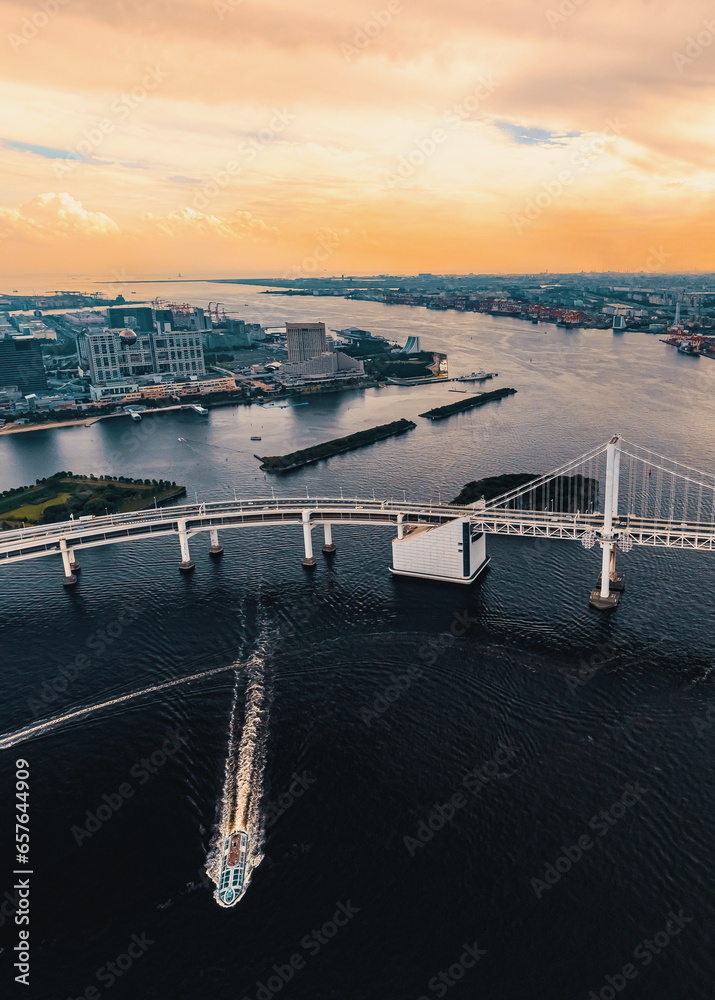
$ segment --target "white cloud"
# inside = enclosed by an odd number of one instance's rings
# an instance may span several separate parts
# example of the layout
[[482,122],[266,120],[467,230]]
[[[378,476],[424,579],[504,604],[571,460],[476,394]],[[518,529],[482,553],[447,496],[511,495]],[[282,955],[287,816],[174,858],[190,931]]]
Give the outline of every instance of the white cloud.
[[81,203],[65,192],[59,193],[50,192],[41,194],[17,209],[0,209],[0,238],[7,239],[14,237],[48,240],[81,236],[102,236],[120,233],[115,222],[104,213],[87,211]]

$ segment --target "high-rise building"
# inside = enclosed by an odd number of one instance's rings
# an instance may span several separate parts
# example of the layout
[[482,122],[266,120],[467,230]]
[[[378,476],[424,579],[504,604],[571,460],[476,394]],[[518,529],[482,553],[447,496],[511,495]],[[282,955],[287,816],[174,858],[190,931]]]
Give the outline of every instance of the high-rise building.
[[314,323],[286,323],[286,331],[288,358],[288,363],[294,363],[307,361],[325,352],[327,347],[325,323],[320,322]]
[[173,374],[180,377],[201,376],[205,375],[205,367],[201,334],[194,331],[146,331],[126,328],[125,329],[86,330],[77,339],[79,357],[85,368],[89,369],[90,379],[93,385],[104,385],[112,381],[149,374]]
[[154,314],[152,308],[148,306],[135,307],[129,306],[112,307],[108,311],[109,327],[113,329],[121,329],[126,328],[144,332],[151,332],[154,328]]
[[5,336],[0,338],[0,387],[16,386],[24,394],[47,391],[47,381],[40,343],[33,337],[15,337]]
[[210,317],[206,316],[203,309],[185,304],[181,305],[171,304],[164,308],[155,310],[154,315],[155,322],[159,324],[159,329],[166,329],[167,322],[172,330],[181,330],[203,331],[212,329],[212,323]]

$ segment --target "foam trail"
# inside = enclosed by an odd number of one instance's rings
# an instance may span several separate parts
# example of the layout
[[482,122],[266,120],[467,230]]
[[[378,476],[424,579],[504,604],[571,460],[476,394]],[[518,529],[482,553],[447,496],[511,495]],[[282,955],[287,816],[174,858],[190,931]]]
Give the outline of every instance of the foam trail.
[[243,723],[239,737],[239,690],[240,678],[237,674],[232,704],[223,790],[219,817],[207,859],[207,874],[218,884],[225,839],[235,830],[244,830],[248,836],[248,853],[244,886],[248,887],[252,873],[263,859],[264,825],[261,807],[270,703],[270,692],[265,679],[265,664],[261,654],[255,654],[246,665],[248,676]]
[[139,691],[116,697],[91,706],[66,713],[35,724],[8,734],[0,735],[0,750],[12,747],[45,733],[60,727],[66,723],[75,719],[81,718],[108,707],[130,701],[152,693],[229,671],[236,670],[236,663],[227,666],[215,668],[182,678],[175,679],[150,686]]

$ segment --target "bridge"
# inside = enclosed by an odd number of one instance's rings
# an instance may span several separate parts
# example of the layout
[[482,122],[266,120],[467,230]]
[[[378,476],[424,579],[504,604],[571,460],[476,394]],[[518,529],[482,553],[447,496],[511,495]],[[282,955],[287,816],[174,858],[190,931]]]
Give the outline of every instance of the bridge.
[[61,556],[65,587],[77,583],[79,549],[178,535],[181,558],[178,569],[189,573],[195,566],[190,553],[190,538],[208,531],[210,556],[217,557],[223,553],[218,531],[246,527],[300,526],[303,532],[305,568],[316,566],[312,534],[317,527],[323,526],[323,553],[329,557],[336,549],[331,532],[335,525],[384,525],[397,531],[392,544],[394,574],[462,584],[472,584],[488,566],[485,537],[490,534],[577,541],[586,548],[601,547],[601,576],[590,603],[601,610],[615,607],[624,588],[624,576],[616,571],[616,554],[628,552],[634,545],[712,551],[715,546],[715,478],[616,437],[547,475],[503,495],[464,506],[354,497],[239,499],[176,506],[76,520],[6,531],[0,534],[0,565],[49,556]]

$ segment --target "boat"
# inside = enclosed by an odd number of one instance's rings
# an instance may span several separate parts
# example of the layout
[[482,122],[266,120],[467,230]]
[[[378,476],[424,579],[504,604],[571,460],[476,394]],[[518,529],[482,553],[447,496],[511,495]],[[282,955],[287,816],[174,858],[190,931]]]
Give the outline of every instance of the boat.
[[245,831],[235,830],[227,837],[224,846],[221,871],[217,891],[219,902],[226,906],[232,906],[240,899],[245,890],[245,873],[246,869],[248,837]]
[[190,408],[200,415],[204,416],[208,414],[208,409],[199,404],[192,404]]
[[258,441],[262,440],[262,437],[260,436],[251,436],[250,440],[254,441]]
[[677,348],[678,352],[685,355],[698,357],[700,353],[696,345],[690,341],[686,341],[679,344]]
[[531,320],[532,324],[536,325],[539,323],[539,319],[533,316]]
[[482,371],[480,372],[473,372],[470,374],[457,377],[454,381],[461,382],[465,382],[482,381],[490,379],[497,376],[499,374],[494,372],[489,373]]

